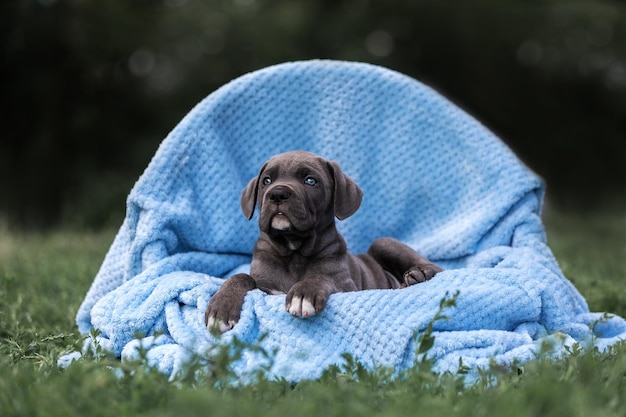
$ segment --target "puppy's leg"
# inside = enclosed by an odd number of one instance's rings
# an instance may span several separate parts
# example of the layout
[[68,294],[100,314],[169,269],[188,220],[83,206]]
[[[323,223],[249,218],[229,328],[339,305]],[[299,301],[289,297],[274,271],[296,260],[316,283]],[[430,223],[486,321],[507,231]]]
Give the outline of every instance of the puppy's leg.
[[383,269],[392,274],[400,283],[401,287],[405,287],[429,280],[437,273],[443,271],[441,268],[422,256],[405,244],[393,238],[382,238],[374,241],[368,250],[368,254],[373,258],[381,265]]
[[233,328],[235,324],[239,321],[245,296],[249,290],[256,289],[256,283],[252,277],[247,274],[241,273],[229,277],[222,285],[215,295],[213,295],[205,312],[205,323],[209,330],[216,329],[223,333]]

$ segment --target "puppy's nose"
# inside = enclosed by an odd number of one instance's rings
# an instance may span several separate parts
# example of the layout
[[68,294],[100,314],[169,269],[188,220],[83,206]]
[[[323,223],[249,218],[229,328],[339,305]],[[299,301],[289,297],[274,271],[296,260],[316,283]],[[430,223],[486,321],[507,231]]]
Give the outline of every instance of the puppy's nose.
[[270,201],[276,204],[282,203],[286,201],[291,197],[292,193],[289,189],[285,187],[277,186],[269,192],[269,197]]

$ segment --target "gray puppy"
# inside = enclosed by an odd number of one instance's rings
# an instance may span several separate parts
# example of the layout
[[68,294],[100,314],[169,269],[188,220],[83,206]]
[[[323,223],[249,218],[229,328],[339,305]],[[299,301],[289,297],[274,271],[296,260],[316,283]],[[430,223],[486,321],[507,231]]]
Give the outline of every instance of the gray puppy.
[[321,312],[332,293],[372,289],[401,288],[428,280],[443,269],[421,256],[408,246],[393,238],[382,238],[375,240],[366,253],[355,256],[349,253],[344,240],[335,227],[335,217],[342,220],[355,213],[361,204],[362,191],[352,179],[343,173],[338,163],[307,152],[295,151],[275,156],[265,163],[258,176],[252,179],[242,193],[241,206],[245,216],[251,220],[257,204],[260,211],[259,221],[260,237],[255,245],[249,274],[237,274],[228,278],[210,301],[205,313],[205,323],[211,329],[219,329],[222,333],[232,328],[239,319],[245,295],[250,290],[258,288],[270,294],[286,294],[286,310],[293,315],[306,318]]

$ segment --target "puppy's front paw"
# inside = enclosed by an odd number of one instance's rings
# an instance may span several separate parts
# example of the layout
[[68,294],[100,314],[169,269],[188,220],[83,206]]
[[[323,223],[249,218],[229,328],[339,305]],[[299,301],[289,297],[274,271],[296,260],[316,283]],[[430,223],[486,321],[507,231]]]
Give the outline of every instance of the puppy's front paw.
[[209,304],[205,312],[205,324],[210,331],[218,331],[222,333],[232,329],[239,320],[243,303],[243,300],[240,302],[227,296],[227,294],[222,294],[218,291],[211,299]]
[[291,288],[286,297],[286,310],[294,316],[305,318],[313,316],[321,312],[324,308],[330,294],[323,284],[321,284],[315,280],[305,280],[297,283]]
[[434,264],[429,263],[427,264],[422,264],[414,266],[404,273],[403,279],[403,283],[401,286],[403,288],[430,280],[433,276],[442,271],[440,267]]
[[256,285],[253,279],[248,274],[237,274],[228,279],[211,299],[205,313],[205,324],[210,331],[218,331],[222,333],[232,329],[239,320],[245,296],[249,290],[254,289]]

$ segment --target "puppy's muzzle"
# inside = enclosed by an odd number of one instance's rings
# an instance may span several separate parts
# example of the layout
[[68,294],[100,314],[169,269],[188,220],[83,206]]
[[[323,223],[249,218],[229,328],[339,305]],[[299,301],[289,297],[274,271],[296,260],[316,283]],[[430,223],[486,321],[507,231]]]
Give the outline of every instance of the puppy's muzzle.
[[291,230],[291,222],[285,210],[289,210],[287,204],[292,197],[293,191],[289,187],[282,185],[275,185],[272,189],[268,190],[266,195],[269,202],[275,207],[271,210],[273,213],[270,222],[270,227],[276,231],[285,232]]

